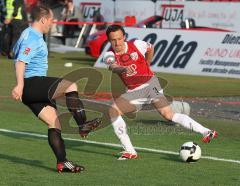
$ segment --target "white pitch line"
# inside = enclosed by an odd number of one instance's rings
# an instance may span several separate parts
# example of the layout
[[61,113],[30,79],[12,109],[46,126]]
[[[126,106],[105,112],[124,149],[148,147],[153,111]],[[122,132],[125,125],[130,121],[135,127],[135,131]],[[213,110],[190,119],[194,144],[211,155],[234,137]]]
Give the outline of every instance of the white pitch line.
[[[70,138],[64,138],[64,140],[70,141],[81,142],[89,144],[94,144],[111,147],[117,147],[121,148],[122,146],[118,144],[108,143],[93,141],[85,140]],[[46,135],[34,133],[26,132],[16,131],[5,129],[0,129],[0,132],[15,134],[23,135],[27,136],[31,136],[41,138],[47,138],[48,136]],[[160,153],[164,154],[179,155],[179,153],[178,152],[168,151],[164,150],[147,148],[141,147],[135,147],[135,149],[144,151]],[[240,164],[240,160],[227,159],[215,157],[207,156],[203,156],[200,158],[205,159],[219,161],[235,163]]]

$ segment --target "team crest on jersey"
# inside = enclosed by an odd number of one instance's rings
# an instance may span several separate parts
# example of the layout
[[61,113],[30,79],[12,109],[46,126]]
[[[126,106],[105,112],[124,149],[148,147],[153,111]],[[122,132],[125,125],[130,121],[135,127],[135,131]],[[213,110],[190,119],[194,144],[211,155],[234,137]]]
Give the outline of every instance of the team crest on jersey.
[[27,55],[28,55],[31,50],[31,49],[27,47],[28,48],[25,48],[24,54]]
[[131,60],[132,58],[135,62],[138,58],[138,56],[137,52],[134,52],[130,54]]

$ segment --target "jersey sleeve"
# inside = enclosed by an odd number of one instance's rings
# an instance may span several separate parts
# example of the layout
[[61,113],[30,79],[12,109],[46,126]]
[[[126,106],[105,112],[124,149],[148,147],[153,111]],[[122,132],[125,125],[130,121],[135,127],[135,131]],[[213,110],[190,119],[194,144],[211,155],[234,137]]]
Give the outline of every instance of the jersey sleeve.
[[140,40],[136,40],[135,39],[134,44],[142,55],[145,56],[145,53],[151,49],[152,48],[152,44],[151,43]]
[[36,41],[32,41],[28,39],[27,40],[23,40],[19,47],[19,50],[17,54],[15,62],[16,61],[21,61],[27,64],[31,62],[32,57],[36,54],[37,50],[37,47],[38,45]]
[[115,57],[114,53],[111,51],[109,51],[105,53],[103,57],[103,62],[108,66],[113,65],[111,64],[116,64],[117,63]]

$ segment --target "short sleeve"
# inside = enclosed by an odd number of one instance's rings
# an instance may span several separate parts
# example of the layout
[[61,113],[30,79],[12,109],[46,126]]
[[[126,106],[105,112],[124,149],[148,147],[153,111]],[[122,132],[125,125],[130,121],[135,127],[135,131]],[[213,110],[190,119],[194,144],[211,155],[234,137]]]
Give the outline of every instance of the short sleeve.
[[145,56],[145,53],[151,49],[152,48],[152,44],[151,43],[140,40],[136,40],[135,39],[134,44],[142,55]]
[[19,49],[18,53],[16,57],[16,61],[21,61],[28,64],[29,62],[30,64],[31,60],[36,53],[37,51],[37,46],[38,46],[37,42],[31,41],[30,43],[30,40],[23,40],[19,47]]
[[111,51],[109,51],[105,53],[103,57],[103,61],[106,65],[110,66],[112,64],[116,63],[115,56],[113,52]]

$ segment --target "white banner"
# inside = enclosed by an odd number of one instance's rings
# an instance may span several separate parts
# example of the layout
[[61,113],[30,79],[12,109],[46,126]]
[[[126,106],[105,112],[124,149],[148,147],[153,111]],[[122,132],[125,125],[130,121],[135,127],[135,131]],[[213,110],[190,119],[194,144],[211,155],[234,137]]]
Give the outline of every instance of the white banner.
[[151,1],[141,0],[130,1],[132,0],[119,1],[107,0],[74,0],[74,4],[75,6],[80,8],[81,13],[82,13],[85,20],[86,21],[92,21],[92,17],[94,12],[100,8],[101,13],[106,21],[109,22],[120,21],[124,21],[125,16],[136,16],[137,22],[141,21],[151,16],[155,15],[155,5],[156,4]]
[[129,0],[130,1],[125,0],[127,1],[116,1],[115,4],[115,8],[116,14],[115,16],[116,20],[123,21],[124,21],[125,16],[135,16],[137,21],[138,22],[143,20],[151,16],[155,15],[155,3],[154,3],[151,1],[141,1],[137,0],[133,1]]
[[201,26],[201,25],[209,27],[219,28],[231,30],[236,31],[240,31],[240,26],[239,22],[240,18],[240,3],[220,2],[222,3],[216,2],[217,3],[199,2],[189,2],[185,4],[184,16],[187,18],[189,17],[194,19],[196,20],[196,24]]
[[240,26],[239,22],[240,18],[240,3],[232,2],[234,3],[228,2],[204,2],[192,1],[194,2],[185,1],[181,2],[157,1],[156,6],[156,14],[164,17],[166,21],[163,21],[163,28],[180,28],[180,22],[188,18],[193,18],[195,21],[197,26],[211,27],[225,29],[235,31],[240,31]]
[[84,20],[85,21],[90,21],[90,23],[93,19],[94,12],[100,10],[101,15],[104,17],[104,21],[109,22],[113,22],[114,20],[114,2],[111,0],[103,0],[105,1],[99,0],[75,0],[74,3],[75,6],[79,8],[79,10],[81,13]]
[[162,28],[180,28],[180,22],[187,18],[193,18],[195,21],[197,26],[212,27],[219,28],[236,31],[240,31],[240,26],[239,22],[240,18],[240,3],[236,2],[212,2],[190,1],[166,1],[160,0],[155,3],[153,1],[145,0],[120,0],[116,1],[110,0],[74,0],[75,6],[79,7],[86,21],[92,21],[92,17],[94,12],[100,8],[101,13],[107,22],[119,21],[123,21],[126,16],[136,16],[137,22],[138,22],[153,15],[162,15],[165,19],[162,24]]
[[180,28],[180,24],[184,19],[184,9],[185,7],[184,2],[177,2],[161,1],[157,1],[156,4],[156,15],[159,15],[163,17],[164,19],[162,22],[162,28]]
[[[181,74],[227,77],[240,78],[240,33],[224,32],[191,31],[184,30],[153,29],[131,28],[126,28],[128,39],[137,38],[152,43],[155,48],[155,52],[151,66],[151,69],[156,72],[161,72]],[[101,55],[95,64],[96,67],[102,67],[106,68],[106,65],[102,62]]]

